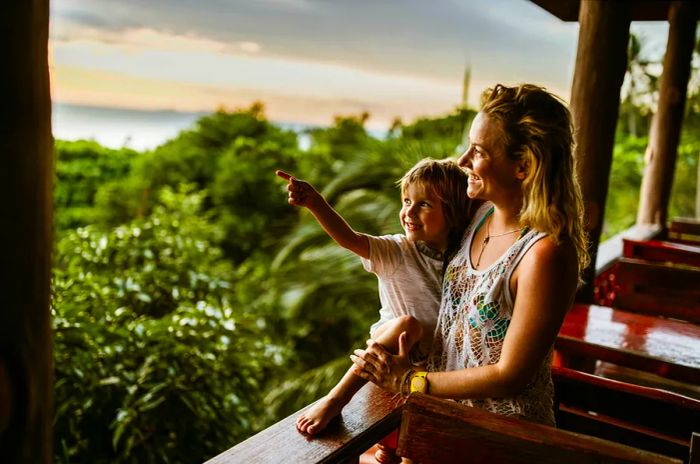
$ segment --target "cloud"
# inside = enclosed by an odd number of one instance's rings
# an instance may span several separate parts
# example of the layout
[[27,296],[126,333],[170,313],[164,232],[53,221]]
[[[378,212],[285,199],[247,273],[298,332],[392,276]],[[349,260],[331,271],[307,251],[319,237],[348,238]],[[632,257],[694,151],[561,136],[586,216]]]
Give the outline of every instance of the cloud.
[[[459,79],[468,55],[476,72],[491,73],[490,68],[515,61],[524,67],[539,54],[540,64],[550,68],[547,73],[566,80],[566,68],[575,39],[575,25],[562,24],[532,3],[521,0],[473,0],[467,1],[445,0],[435,3],[418,0],[387,1],[271,0],[245,1],[201,0],[197,2],[186,0],[120,0],[62,0],[55,4],[59,18],[70,18],[74,28],[68,31],[57,26],[55,37],[70,40],[80,35],[79,27],[94,28],[101,22],[110,30],[121,32],[145,27],[165,34],[198,38],[228,45],[230,51],[262,53],[266,56],[337,64],[369,70],[416,75],[436,79]],[[574,33],[561,32],[555,35],[541,25],[550,23]],[[245,42],[256,43],[257,47],[243,46]]]

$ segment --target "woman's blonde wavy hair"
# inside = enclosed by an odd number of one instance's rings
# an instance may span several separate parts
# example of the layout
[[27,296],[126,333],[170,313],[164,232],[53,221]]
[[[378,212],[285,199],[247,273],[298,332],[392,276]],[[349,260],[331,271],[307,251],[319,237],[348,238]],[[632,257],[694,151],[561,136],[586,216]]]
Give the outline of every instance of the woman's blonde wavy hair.
[[522,184],[523,204],[520,214],[521,226],[535,229],[546,233],[558,243],[567,238],[573,243],[577,252],[579,279],[590,261],[586,232],[584,226],[584,214],[582,196],[575,169],[573,128],[570,113],[563,101],[541,87],[529,84],[507,87],[500,84],[482,93],[481,112],[500,123],[506,154],[514,161],[524,161],[527,166],[527,174]]

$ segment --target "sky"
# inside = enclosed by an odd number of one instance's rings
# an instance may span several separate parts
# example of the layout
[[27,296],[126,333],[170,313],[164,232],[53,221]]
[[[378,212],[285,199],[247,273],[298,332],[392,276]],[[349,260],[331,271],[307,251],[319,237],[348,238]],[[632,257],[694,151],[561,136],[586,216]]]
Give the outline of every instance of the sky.
[[[498,82],[508,84],[527,82],[541,84],[568,101],[575,58],[579,24],[563,22],[528,0],[94,0],[51,0],[50,67],[54,103],[116,108],[194,112],[244,108],[259,100],[265,104],[267,117],[276,122],[329,125],[335,116],[369,112],[368,128],[386,129],[396,116],[408,122],[418,117],[447,114],[461,103],[465,67],[471,68],[468,104],[476,107],[480,91]],[[651,46],[663,50],[668,27],[663,23],[646,23],[633,29],[649,40]]]

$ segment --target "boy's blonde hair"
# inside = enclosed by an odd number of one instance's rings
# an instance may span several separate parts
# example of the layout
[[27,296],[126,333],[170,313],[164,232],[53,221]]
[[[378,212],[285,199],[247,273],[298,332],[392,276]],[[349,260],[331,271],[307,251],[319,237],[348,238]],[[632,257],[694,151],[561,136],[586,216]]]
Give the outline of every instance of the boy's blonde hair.
[[527,175],[522,184],[523,204],[520,213],[521,226],[535,229],[546,233],[558,243],[565,238],[571,240],[576,249],[580,277],[590,260],[587,248],[587,236],[584,228],[582,196],[577,178],[573,151],[574,139],[570,112],[561,100],[541,87],[525,84],[513,87],[507,87],[499,84],[483,93],[481,112],[500,123],[505,153],[514,161],[524,161],[528,167]]
[[448,229],[448,243],[445,255],[447,257],[453,253],[459,245],[471,218],[471,201],[467,195],[468,181],[468,176],[453,159],[438,160],[430,158],[424,158],[415,165],[396,183],[400,185],[402,194],[406,192],[409,185],[419,185],[427,189],[431,189],[441,202],[444,216]]

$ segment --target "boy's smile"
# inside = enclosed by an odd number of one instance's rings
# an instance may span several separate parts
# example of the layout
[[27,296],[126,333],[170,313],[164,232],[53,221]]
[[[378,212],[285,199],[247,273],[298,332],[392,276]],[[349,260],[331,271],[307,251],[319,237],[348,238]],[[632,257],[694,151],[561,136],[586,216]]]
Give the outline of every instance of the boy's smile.
[[445,220],[441,201],[431,188],[427,188],[423,185],[415,183],[408,185],[402,193],[402,208],[400,214],[401,223],[407,237],[410,241],[422,241],[435,250],[444,251],[447,245],[448,227]]

